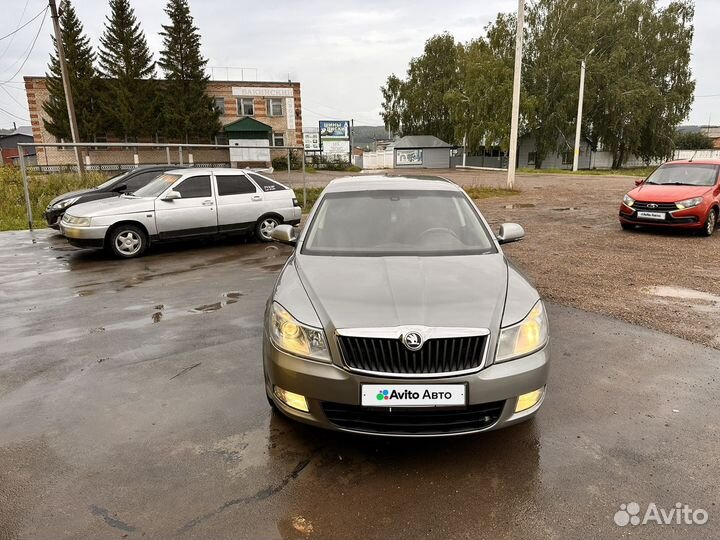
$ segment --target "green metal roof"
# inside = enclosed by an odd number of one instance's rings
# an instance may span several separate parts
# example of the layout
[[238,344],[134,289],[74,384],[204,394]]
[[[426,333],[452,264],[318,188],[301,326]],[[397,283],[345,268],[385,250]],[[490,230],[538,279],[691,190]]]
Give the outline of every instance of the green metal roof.
[[227,133],[246,132],[261,132],[272,133],[272,127],[250,117],[245,117],[224,126],[223,130]]

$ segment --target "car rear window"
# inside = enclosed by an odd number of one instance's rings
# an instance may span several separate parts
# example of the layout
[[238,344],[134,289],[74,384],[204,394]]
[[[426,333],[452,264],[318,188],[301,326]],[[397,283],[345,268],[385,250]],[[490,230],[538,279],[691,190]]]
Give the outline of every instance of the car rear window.
[[289,189],[284,186],[268,178],[259,175],[254,173],[247,173],[252,179],[262,190],[266,192],[279,191]]

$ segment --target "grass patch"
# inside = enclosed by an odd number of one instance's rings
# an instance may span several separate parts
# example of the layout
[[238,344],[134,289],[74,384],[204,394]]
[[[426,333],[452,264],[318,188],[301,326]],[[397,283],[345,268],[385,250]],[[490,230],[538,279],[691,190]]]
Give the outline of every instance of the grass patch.
[[651,167],[625,168],[623,169],[603,169],[581,170],[575,172],[565,169],[546,169],[524,168],[519,168],[517,172],[528,174],[556,174],[581,175],[616,175],[637,177],[641,177],[645,178],[657,168],[655,165]]
[[298,187],[295,187],[294,190],[297,199],[303,209],[304,212],[309,212],[309,211],[317,200],[324,188],[320,187],[309,187],[306,189],[307,195],[307,205],[305,204],[305,200],[303,194],[303,190],[302,186]]
[[350,172],[357,173],[355,172],[360,172],[363,170],[359,167],[354,165],[352,165],[347,167],[343,170],[346,172]]
[[[75,173],[65,173],[29,176],[29,188],[33,217],[33,226],[40,228],[47,227],[44,217],[44,211],[48,203],[56,196],[72,191],[97,186],[107,178],[106,174],[95,172],[87,172],[81,177]],[[22,176],[18,167],[2,166],[0,170],[0,231],[27,229],[27,221]]]

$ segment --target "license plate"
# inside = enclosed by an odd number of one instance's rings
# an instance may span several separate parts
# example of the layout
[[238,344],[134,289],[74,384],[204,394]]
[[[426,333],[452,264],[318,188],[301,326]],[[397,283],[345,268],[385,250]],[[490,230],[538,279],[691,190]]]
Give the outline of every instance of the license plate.
[[641,211],[637,211],[637,217],[640,218],[659,220],[665,220],[667,214],[663,212],[655,212]]
[[361,402],[362,406],[375,407],[434,407],[466,405],[466,386],[462,384],[439,385],[435,384],[420,385],[416,384],[388,384],[386,385],[362,385],[361,390],[362,397]]

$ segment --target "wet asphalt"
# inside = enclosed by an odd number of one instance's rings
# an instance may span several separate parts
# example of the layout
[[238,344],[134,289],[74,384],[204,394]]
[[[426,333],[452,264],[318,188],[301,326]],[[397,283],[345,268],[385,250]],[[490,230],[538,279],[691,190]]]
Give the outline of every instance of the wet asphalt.
[[[718,352],[680,339],[566,307],[550,305],[554,357],[547,400],[537,420],[497,432],[437,440],[390,440],[335,434],[301,426],[271,414],[264,395],[260,355],[263,306],[288,252],[287,247],[238,241],[165,247],[134,261],[115,261],[98,252],[75,250],[51,231],[0,233],[0,538],[322,538],[345,539],[490,538],[715,538],[720,536],[720,418],[717,405],[720,358]],[[630,501],[670,509],[678,502],[708,511],[706,525],[616,525],[612,516]]]

